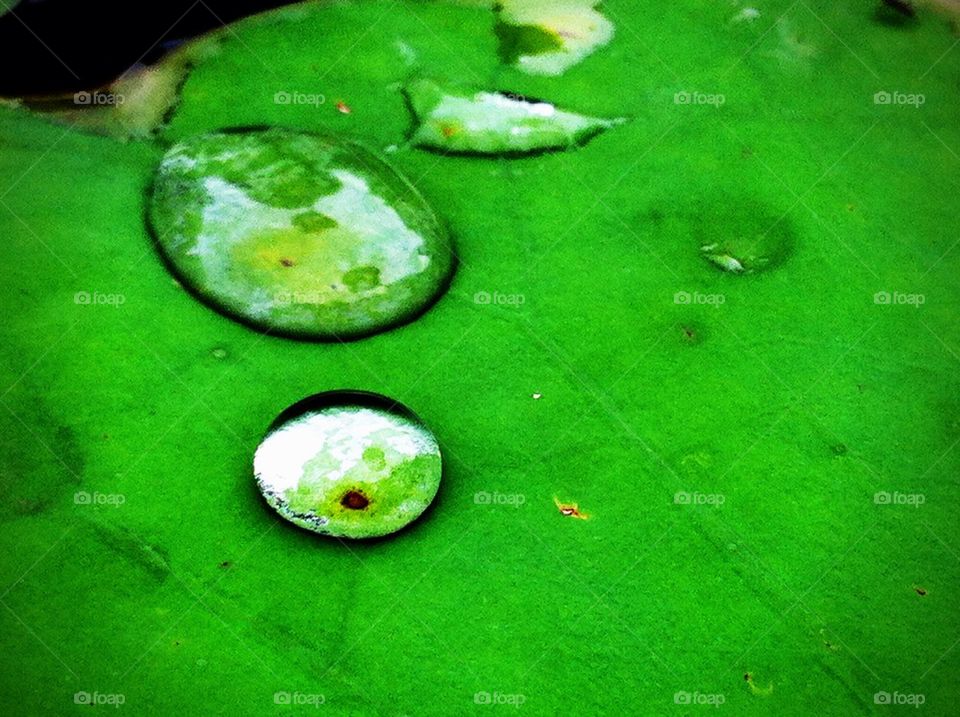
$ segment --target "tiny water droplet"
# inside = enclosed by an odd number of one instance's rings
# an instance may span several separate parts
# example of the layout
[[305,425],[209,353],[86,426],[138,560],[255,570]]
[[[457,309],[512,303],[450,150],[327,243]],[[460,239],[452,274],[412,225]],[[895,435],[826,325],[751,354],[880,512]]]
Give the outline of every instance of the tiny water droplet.
[[224,348],[218,347],[211,351],[212,356],[217,359],[224,359],[228,356],[228,352]]
[[336,391],[314,395],[288,408],[275,420],[254,454],[255,481],[268,504],[286,519],[308,530],[337,537],[362,538],[381,536],[396,532],[420,516],[434,499],[442,476],[441,451],[433,434],[409,409],[383,396],[364,392]]
[[760,203],[747,202],[742,206],[723,206],[714,217],[704,215],[701,219],[708,241],[701,241],[699,248],[702,257],[717,268],[732,274],[748,274],[766,271],[776,267],[784,262],[792,251],[792,234],[786,217],[775,215]]

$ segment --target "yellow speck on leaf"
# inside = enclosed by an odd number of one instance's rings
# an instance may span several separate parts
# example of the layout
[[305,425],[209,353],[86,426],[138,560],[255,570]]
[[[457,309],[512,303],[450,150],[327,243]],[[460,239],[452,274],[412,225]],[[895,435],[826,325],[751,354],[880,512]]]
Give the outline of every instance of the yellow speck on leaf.
[[589,519],[589,515],[580,511],[577,503],[561,503],[557,497],[554,497],[555,504],[562,515],[583,520]]

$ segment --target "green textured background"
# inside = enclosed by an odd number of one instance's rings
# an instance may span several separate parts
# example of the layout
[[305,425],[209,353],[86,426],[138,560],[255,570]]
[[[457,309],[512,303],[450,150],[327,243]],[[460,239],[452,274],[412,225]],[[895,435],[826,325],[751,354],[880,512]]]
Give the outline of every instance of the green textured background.
[[[603,10],[618,26],[614,42],[559,78],[531,78],[498,64],[491,12],[426,2],[362,2],[300,7],[232,25],[219,54],[194,68],[162,142],[122,142],[73,131],[20,109],[0,108],[0,228],[7,251],[0,265],[2,476],[0,590],[0,709],[7,714],[72,713],[76,691],[121,694],[133,714],[254,714],[313,710],[273,704],[276,691],[325,695],[321,713],[344,715],[451,715],[513,712],[514,707],[474,705],[477,691],[525,695],[524,714],[701,714],[712,707],[675,705],[677,691],[724,695],[724,714],[883,714],[911,709],[873,705],[876,691],[924,694],[923,714],[953,714],[960,698],[958,480],[960,326],[957,321],[960,49],[944,18],[927,13],[905,28],[875,22],[873,2],[764,2],[755,23],[730,23],[739,6],[723,2],[643,3],[609,0]],[[403,141],[411,122],[398,85],[418,73],[549,99],[576,112],[633,118],[580,150],[517,160],[450,158],[403,148],[390,156],[450,224],[462,263],[448,293],[426,315],[398,330],[340,346],[260,336],[203,306],[171,281],[143,227],[144,194],[165,141],[229,125],[266,123],[343,133],[377,150]],[[434,429],[445,453],[445,477],[435,507],[408,531],[376,543],[340,544],[288,526],[262,505],[251,476],[251,453],[275,414],[304,395],[341,386],[380,392],[405,402]],[[785,264],[763,275],[727,276],[698,257],[697,246],[772,217],[794,246]],[[877,90],[924,94],[923,107],[874,105]],[[724,94],[721,108],[674,104],[681,90]],[[275,105],[276,91],[322,93],[321,107]],[[874,504],[877,491],[924,494],[923,507]],[[877,291],[923,294],[924,306],[877,306]],[[475,503],[480,491],[525,496],[519,508]],[[720,506],[675,504],[677,491],[723,495]],[[674,304],[679,291],[723,295],[720,306]],[[124,296],[120,307],[75,304],[82,291]],[[124,496],[122,505],[76,505],[77,491]],[[477,292],[524,296],[521,306],[477,304]],[[591,520],[563,518],[553,497],[578,502]],[[397,40],[414,49],[417,66],[405,65]],[[754,695],[743,673],[772,692]]]

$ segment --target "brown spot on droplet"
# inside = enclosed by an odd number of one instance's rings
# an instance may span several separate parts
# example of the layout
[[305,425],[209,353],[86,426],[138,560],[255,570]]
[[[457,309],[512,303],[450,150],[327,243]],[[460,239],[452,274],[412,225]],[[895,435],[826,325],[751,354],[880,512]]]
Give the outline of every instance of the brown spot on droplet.
[[280,262],[284,267],[290,267],[294,266],[294,261],[288,258],[282,258],[281,257]]
[[361,510],[365,508],[369,505],[369,500],[360,492],[351,490],[344,495],[341,501],[342,506],[351,510]]
[[456,134],[458,130],[456,127],[448,124],[443,124],[440,129],[443,136],[449,138]]
[[340,113],[345,114],[350,114],[352,111],[350,107],[346,103],[342,101],[338,101],[336,104],[336,108]]

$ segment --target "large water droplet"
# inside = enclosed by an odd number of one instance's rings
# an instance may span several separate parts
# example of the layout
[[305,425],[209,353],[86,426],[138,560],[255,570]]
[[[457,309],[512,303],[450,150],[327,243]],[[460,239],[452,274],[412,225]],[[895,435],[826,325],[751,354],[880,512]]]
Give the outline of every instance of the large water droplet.
[[283,334],[322,339],[354,337],[381,330],[410,319],[425,309],[444,289],[454,264],[450,240],[426,201],[392,168],[360,146],[323,136],[275,128],[231,130],[191,137],[172,146],[158,168],[148,213],[158,244],[173,268],[196,294],[230,315],[255,326]]
[[560,110],[550,103],[528,101],[519,97],[484,91],[474,92],[445,88],[430,80],[413,81],[405,90],[418,123],[411,140],[415,145],[452,153],[505,154],[520,154],[555,149],[564,149],[583,144],[602,131],[621,123],[622,119],[603,119]]
[[611,40],[614,34],[614,25],[594,8],[600,0],[503,0],[496,29],[500,44],[501,59],[530,74],[552,76],[559,75]]
[[284,518],[308,530],[337,537],[364,538],[380,536],[396,532],[420,516],[432,502],[438,490],[442,471],[441,453],[435,437],[411,411],[385,397],[364,392],[334,391],[309,397],[285,410],[276,420],[255,452],[254,469],[257,485],[268,503]]

